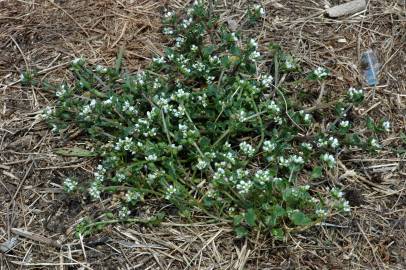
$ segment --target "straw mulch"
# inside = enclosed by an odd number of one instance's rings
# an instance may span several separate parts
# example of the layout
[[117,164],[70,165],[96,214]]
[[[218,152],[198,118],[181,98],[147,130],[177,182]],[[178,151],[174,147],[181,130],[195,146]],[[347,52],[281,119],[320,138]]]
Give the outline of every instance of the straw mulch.
[[[376,155],[360,152],[353,152],[342,157],[335,171],[325,180],[343,186],[352,207],[352,215],[332,217],[324,224],[305,232],[289,235],[286,242],[276,242],[270,237],[259,232],[244,240],[236,240],[231,229],[227,224],[208,224],[204,216],[194,217],[194,224],[173,215],[158,227],[145,227],[137,225],[114,225],[89,238],[77,239],[73,234],[75,226],[85,217],[97,218],[112,204],[108,200],[97,204],[83,201],[78,197],[68,197],[61,190],[61,180],[68,175],[90,175],[97,161],[91,159],[65,158],[54,154],[52,149],[75,145],[86,147],[86,140],[74,131],[67,141],[52,133],[37,117],[40,110],[52,102],[52,95],[38,88],[20,86],[18,80],[22,70],[37,70],[41,79],[54,80],[71,79],[66,67],[74,57],[82,56],[92,63],[111,65],[120,47],[125,48],[125,67],[130,71],[140,70],[154,55],[161,53],[166,41],[160,33],[160,18],[164,7],[183,10],[186,1],[127,0],[80,0],[76,1],[54,0],[20,1],[0,1],[0,244],[14,238],[17,242],[8,253],[0,253],[0,269],[262,269],[406,269],[406,194],[405,148],[406,48],[406,7],[401,1],[387,0],[370,0],[367,12],[336,20],[326,18],[323,13],[326,3],[337,4],[344,1],[270,0],[262,1],[267,11],[267,20],[258,27],[241,30],[258,39],[264,52],[270,41],[281,44],[284,49],[291,52],[302,62],[305,71],[320,65],[330,68],[334,74],[325,87],[326,95],[340,94],[351,86],[360,86],[362,82],[359,70],[359,55],[367,48],[374,48],[382,64],[379,87],[366,89],[368,102],[351,113],[354,117],[368,115],[377,120],[385,118],[391,121],[393,128],[387,139],[381,143],[385,148]],[[246,8],[246,0],[234,1],[224,0],[225,8],[221,9],[223,22],[238,24]],[[148,203],[137,210],[142,215],[148,215],[149,207]],[[319,89],[307,89],[317,96]],[[359,130],[362,137],[366,130]]]

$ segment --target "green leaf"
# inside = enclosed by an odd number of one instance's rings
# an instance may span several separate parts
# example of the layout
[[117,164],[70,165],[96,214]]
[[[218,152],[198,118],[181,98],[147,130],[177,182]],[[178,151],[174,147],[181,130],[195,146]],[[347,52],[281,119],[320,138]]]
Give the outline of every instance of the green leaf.
[[237,228],[236,226],[234,230],[238,238],[242,238],[246,236],[248,234],[248,230],[244,227],[242,226],[238,226]]
[[284,236],[284,231],[280,228],[276,228],[272,229],[272,235],[278,240],[283,240]]
[[402,132],[400,132],[400,138],[401,138],[403,143],[406,144],[406,135]]
[[310,224],[311,221],[303,212],[299,211],[293,211],[289,216],[290,219],[295,225],[300,226],[304,226]]
[[276,226],[277,222],[277,218],[276,216],[272,214],[273,215],[266,216],[265,219],[265,223],[266,225],[271,227]]
[[243,216],[241,215],[237,215],[233,217],[233,222],[234,226],[240,225],[241,224],[243,220]]
[[201,138],[199,142],[201,147],[202,152],[203,151],[211,150],[210,149],[211,145],[210,144],[210,139],[208,137],[204,136],[202,137]]
[[322,167],[318,166],[317,166],[313,168],[311,175],[311,179],[317,179],[321,177],[322,175]]
[[251,226],[255,226],[256,218],[256,214],[254,210],[255,209],[250,208],[250,210],[249,208],[245,214],[245,219],[248,225]]
[[210,45],[208,46],[207,46],[202,49],[202,53],[206,56],[207,56],[211,55],[214,51],[215,50],[215,46],[214,45]]
[[286,213],[285,209],[281,206],[279,205],[275,205],[274,207],[273,205],[272,214],[275,215],[277,217],[282,217],[286,215]]
[[372,131],[376,130],[375,129],[375,124],[372,118],[368,117],[367,120],[367,128]]
[[55,149],[54,153],[60,155],[64,156],[83,157],[95,157],[96,155],[97,154],[91,151],[79,148],[74,147],[72,148],[61,148]]

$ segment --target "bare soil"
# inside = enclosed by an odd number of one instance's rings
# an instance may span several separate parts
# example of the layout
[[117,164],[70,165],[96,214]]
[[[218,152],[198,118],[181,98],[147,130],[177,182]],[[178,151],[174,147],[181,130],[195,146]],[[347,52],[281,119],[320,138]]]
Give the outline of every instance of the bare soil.
[[[74,229],[83,217],[96,218],[110,208],[108,201],[98,204],[64,194],[61,188],[62,179],[68,175],[75,175],[82,180],[92,173],[96,160],[90,159],[61,157],[53,153],[55,148],[76,145],[87,146],[86,139],[74,130],[66,138],[52,133],[38,117],[40,110],[53,102],[53,96],[44,89],[21,86],[18,82],[22,70],[37,70],[39,79],[55,81],[71,79],[67,65],[73,58],[82,56],[92,63],[112,65],[120,47],[125,48],[125,67],[130,71],[141,69],[153,56],[161,53],[167,41],[161,36],[160,19],[164,8],[180,10],[188,6],[185,0],[164,1],[144,0],[41,0],[33,1],[8,0],[0,2],[0,228],[0,244],[17,236],[15,228],[30,232],[31,236],[19,234],[16,244],[10,251],[0,253],[0,269],[406,269],[406,219],[405,122],[406,74],[406,7],[401,1],[385,0],[370,0],[366,12],[334,20],[323,15],[326,4],[337,5],[343,0],[293,0],[289,1],[275,0],[261,1],[267,12],[267,18],[260,26],[241,30],[258,39],[264,54],[269,42],[277,43],[300,60],[305,71],[320,65],[330,68],[334,75],[326,84],[326,98],[333,98],[350,87],[364,85],[359,70],[360,54],[368,48],[373,48],[382,64],[379,87],[364,88],[367,93],[367,103],[349,113],[355,122],[365,114],[377,120],[384,118],[389,119],[393,127],[391,133],[382,143],[383,149],[375,154],[354,151],[341,157],[337,168],[324,180],[343,186],[352,209],[350,216],[333,216],[322,225],[303,232],[289,235],[287,241],[279,242],[259,232],[243,240],[237,240],[228,224],[206,222],[209,218],[202,216],[193,217],[193,223],[170,215],[161,226],[151,227],[124,224],[108,226],[100,233],[84,239],[75,238]],[[246,9],[247,1],[225,1],[222,16],[224,23],[232,19],[238,24]],[[138,215],[148,215],[149,209],[156,207],[152,201],[138,209]],[[319,89],[297,89],[317,98]],[[368,136],[366,130],[359,129],[359,136]]]

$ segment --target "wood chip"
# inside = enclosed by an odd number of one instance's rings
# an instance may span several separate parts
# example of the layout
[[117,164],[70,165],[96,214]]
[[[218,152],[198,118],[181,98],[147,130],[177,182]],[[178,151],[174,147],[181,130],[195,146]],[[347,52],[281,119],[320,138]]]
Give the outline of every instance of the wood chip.
[[35,241],[40,242],[44,244],[58,248],[61,248],[61,244],[58,242],[49,238],[36,234],[17,228],[13,228],[12,227],[11,232],[15,234]]
[[366,8],[366,1],[364,0],[355,0],[350,2],[335,6],[326,10],[329,17],[335,18],[349,15],[354,14],[363,10]]

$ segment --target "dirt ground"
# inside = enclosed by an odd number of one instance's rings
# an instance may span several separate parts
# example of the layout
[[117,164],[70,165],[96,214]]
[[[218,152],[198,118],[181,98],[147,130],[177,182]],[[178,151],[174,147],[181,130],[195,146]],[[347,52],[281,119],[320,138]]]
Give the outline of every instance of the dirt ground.
[[[16,243],[8,253],[0,253],[0,269],[406,269],[406,171],[404,167],[406,148],[405,130],[406,68],[406,7],[400,0],[369,0],[367,11],[340,19],[329,19],[323,13],[325,6],[346,2],[341,0],[290,0],[262,0],[267,12],[267,19],[257,28],[242,30],[255,34],[264,52],[271,41],[279,44],[300,59],[305,70],[320,65],[331,68],[334,76],[327,81],[326,90],[331,95],[345,91],[351,86],[362,86],[359,68],[360,54],[370,47],[378,54],[381,63],[380,82],[376,89],[365,87],[368,102],[352,112],[353,117],[367,115],[375,119],[388,118],[393,126],[391,133],[382,143],[385,149],[374,155],[361,152],[353,152],[342,157],[337,168],[327,180],[343,186],[352,209],[351,216],[333,216],[323,225],[289,236],[286,242],[278,242],[259,232],[244,240],[236,240],[229,225],[208,223],[205,216],[194,217],[194,224],[176,217],[169,217],[159,227],[147,227],[139,225],[114,225],[91,237],[82,239],[75,238],[73,232],[81,217],[97,217],[107,210],[109,204],[94,204],[63,194],[60,181],[68,174],[89,175],[93,170],[95,159],[65,158],[54,154],[54,148],[86,144],[85,138],[73,135],[68,140],[52,133],[38,117],[40,110],[53,102],[52,96],[43,89],[21,86],[18,82],[22,70],[35,69],[42,80],[71,80],[67,65],[75,57],[83,56],[92,63],[111,65],[121,47],[125,48],[125,67],[130,71],[141,69],[153,56],[160,53],[166,42],[160,32],[160,18],[164,8],[180,10],[188,4],[183,0],[160,1],[148,0],[7,0],[0,3],[0,244],[15,237]],[[246,10],[246,0],[224,0],[223,18],[233,18],[237,23]],[[148,211],[146,207],[139,209],[140,213]],[[366,130],[359,130],[362,137]]]

